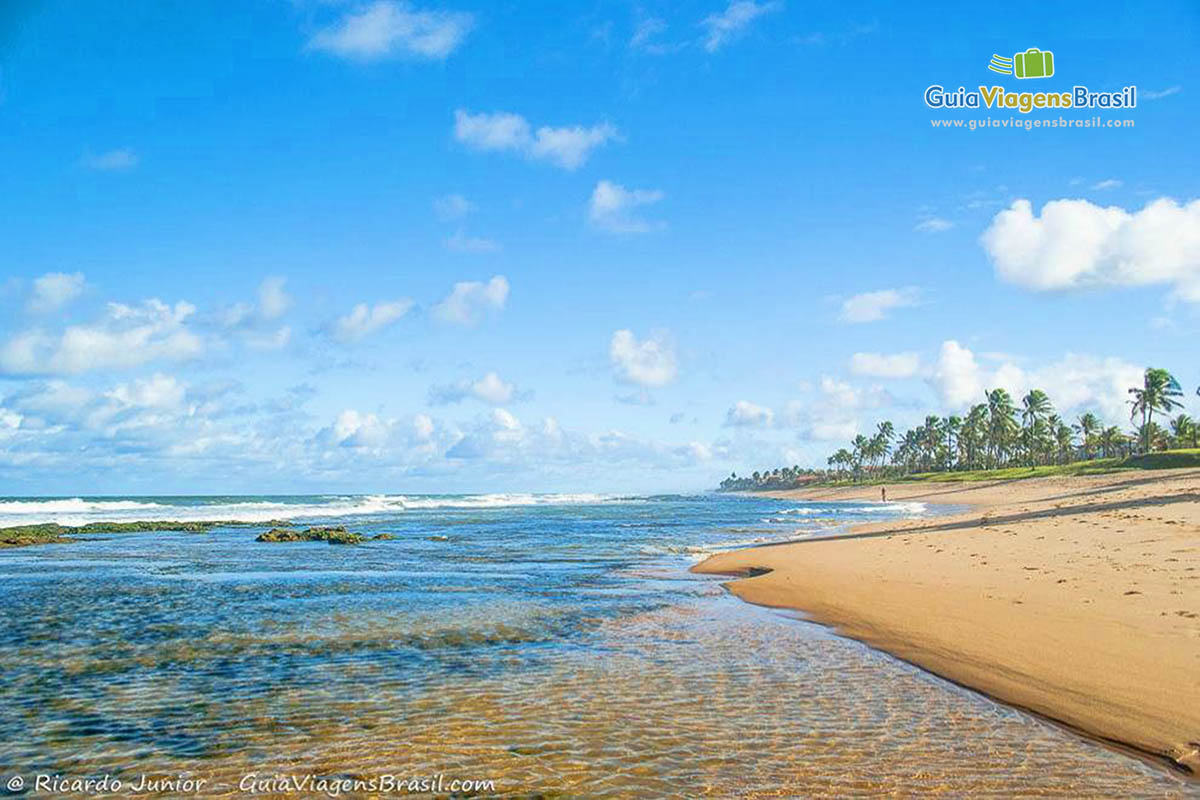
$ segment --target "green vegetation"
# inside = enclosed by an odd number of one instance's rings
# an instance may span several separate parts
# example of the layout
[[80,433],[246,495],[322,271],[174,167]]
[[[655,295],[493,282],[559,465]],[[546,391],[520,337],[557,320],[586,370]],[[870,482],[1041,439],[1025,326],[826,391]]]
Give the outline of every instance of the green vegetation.
[[347,531],[342,525],[334,527],[311,527],[303,529],[280,527],[276,527],[258,536],[255,541],[262,542],[310,542],[323,541],[332,545],[359,544],[367,539],[361,534]]
[[1182,408],[1180,383],[1164,368],[1147,368],[1141,385],[1130,388],[1131,420],[1137,427],[1128,433],[1115,426],[1104,427],[1095,413],[1083,413],[1073,425],[1055,413],[1050,397],[1041,389],[1033,389],[1017,403],[1004,388],[984,392],[984,402],[972,406],[965,416],[926,416],[924,423],[897,436],[891,421],[880,422],[872,436],[861,435],[827,458],[828,470],[802,470],[798,467],[784,468],[740,478],[734,473],[719,486],[724,491],[785,489],[803,485],[849,482],[862,483],[909,480],[970,481],[1103,473],[1124,469],[1155,469],[1200,466],[1200,424],[1181,413],[1163,427],[1154,419]]

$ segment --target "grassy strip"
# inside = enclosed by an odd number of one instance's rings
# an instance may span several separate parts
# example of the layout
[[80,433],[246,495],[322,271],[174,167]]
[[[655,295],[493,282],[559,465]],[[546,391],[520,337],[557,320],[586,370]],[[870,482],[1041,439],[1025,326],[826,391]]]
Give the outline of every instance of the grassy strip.
[[945,483],[962,483],[1028,479],[1032,478],[1098,475],[1134,470],[1152,470],[1200,467],[1200,449],[1187,449],[1158,452],[1122,458],[1095,459],[1062,465],[1042,465],[1030,467],[1013,467],[987,470],[927,472],[894,477],[870,477],[858,482],[853,480],[812,482],[801,488],[817,487],[862,486],[928,482]]

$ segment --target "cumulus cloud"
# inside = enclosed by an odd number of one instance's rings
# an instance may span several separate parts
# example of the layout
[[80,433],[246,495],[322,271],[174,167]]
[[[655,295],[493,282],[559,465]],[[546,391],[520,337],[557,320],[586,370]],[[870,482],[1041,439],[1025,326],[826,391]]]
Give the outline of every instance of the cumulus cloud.
[[286,279],[278,276],[269,276],[260,283],[257,293],[257,303],[240,302],[226,308],[216,314],[216,321],[223,327],[230,329],[252,327],[262,322],[268,322],[278,319],[291,307],[292,299],[285,290]]
[[375,413],[363,413],[353,409],[346,409],[339,414],[330,428],[325,431],[327,438],[337,445],[347,447],[373,448],[382,446],[388,439],[390,431],[390,424],[382,420]]
[[980,240],[1001,279],[1035,291],[1062,290],[1086,286],[1132,286],[1165,285],[1172,287],[1176,295],[1189,302],[1200,302],[1200,199],[1183,205],[1163,197],[1132,213],[1116,206],[1102,207],[1085,200],[1057,200],[1046,203],[1036,216],[1029,200],[1020,199],[996,215]]
[[771,409],[745,400],[737,401],[728,411],[724,424],[728,427],[766,427],[771,425],[774,419],[774,413]]
[[433,405],[446,405],[460,402],[468,398],[474,398],[492,405],[502,405],[512,401],[516,391],[514,384],[503,380],[497,372],[491,371],[478,380],[431,387],[429,394],[429,402]]
[[595,187],[589,201],[589,216],[592,223],[600,229],[615,233],[645,233],[663,227],[663,223],[650,221],[640,218],[634,213],[634,209],[659,202],[665,196],[661,190],[629,189],[607,180],[600,180]]
[[860,404],[859,394],[850,384],[828,376],[822,376],[816,396],[794,401],[788,404],[784,416],[785,424],[796,429],[800,439],[810,441],[846,441],[858,433],[857,410]]
[[981,401],[984,390],[984,375],[975,358],[974,353],[954,340],[948,340],[942,343],[939,357],[933,372],[931,380],[944,404],[953,408],[960,408]]
[[120,148],[97,154],[87,153],[83,156],[82,163],[91,170],[108,172],[113,171],[121,171],[131,169],[138,164],[139,158],[131,148]]
[[907,378],[915,376],[920,371],[920,359],[918,354],[910,352],[891,354],[887,354],[867,352],[859,352],[852,355],[850,362],[850,371],[856,375],[880,378]]
[[496,275],[486,283],[474,281],[456,283],[449,295],[432,308],[432,314],[435,319],[445,323],[470,326],[477,324],[490,312],[497,312],[503,310],[506,304],[510,289],[509,283],[504,276]]
[[395,301],[381,302],[372,306],[365,303],[356,304],[348,314],[338,319],[334,325],[333,334],[336,339],[342,342],[356,342],[395,323],[406,315],[413,305],[411,299],[403,298]]
[[454,135],[457,141],[470,148],[481,151],[513,152],[534,160],[544,161],[567,170],[573,170],[585,163],[593,150],[617,138],[618,133],[615,127],[607,123],[587,127],[581,126],[559,127],[541,126],[535,130],[523,116],[508,112],[483,113],[473,114],[460,108],[455,113]]
[[892,309],[915,306],[919,299],[919,290],[914,287],[888,289],[855,295],[842,302],[840,318],[843,322],[854,323],[865,323],[885,319]]
[[701,23],[707,32],[704,41],[704,46],[707,51],[714,52],[744,33],[753,22],[763,16],[782,9],[783,2],[769,2],[759,3],[752,0],[732,0],[723,11],[709,15]]
[[665,332],[657,332],[640,342],[631,330],[623,329],[615,332],[610,342],[609,355],[616,376],[619,380],[649,388],[661,387],[673,382],[677,375],[677,363],[674,347]]
[[378,0],[343,16],[334,24],[316,33],[308,43],[308,48],[362,61],[375,60],[395,55],[434,60],[445,59],[461,44],[473,25],[473,15],[461,12],[416,10],[407,3]]
[[70,303],[82,293],[85,283],[84,275],[80,272],[69,273],[53,272],[44,274],[33,281],[32,292],[27,305],[30,311],[41,313],[57,310]]
[[110,303],[103,317],[95,323],[69,326],[57,334],[35,329],[16,334],[0,347],[0,371],[12,374],[68,374],[94,370],[128,368],[158,360],[186,360],[199,356],[204,350],[203,340],[187,327],[187,321],[195,312],[195,306],[181,301],[172,306],[153,298],[138,306]]
[[1116,357],[1101,357],[1068,353],[1062,358],[1035,368],[1024,367],[1007,358],[989,360],[995,363],[986,365],[969,349],[953,339],[943,343],[930,380],[941,401],[949,408],[960,409],[985,401],[984,392],[997,387],[1006,389],[1017,399],[1035,387],[1047,392],[1059,413],[1065,416],[1087,410],[1097,410],[1109,423],[1122,424],[1128,421],[1128,389],[1141,383],[1144,368]]

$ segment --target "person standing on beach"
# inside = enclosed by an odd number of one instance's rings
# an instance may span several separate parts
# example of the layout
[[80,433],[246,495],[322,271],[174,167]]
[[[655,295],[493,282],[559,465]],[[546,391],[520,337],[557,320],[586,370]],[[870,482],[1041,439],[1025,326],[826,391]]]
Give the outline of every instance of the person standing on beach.
[[886,502],[887,500],[886,491],[886,487],[881,487],[881,502]]

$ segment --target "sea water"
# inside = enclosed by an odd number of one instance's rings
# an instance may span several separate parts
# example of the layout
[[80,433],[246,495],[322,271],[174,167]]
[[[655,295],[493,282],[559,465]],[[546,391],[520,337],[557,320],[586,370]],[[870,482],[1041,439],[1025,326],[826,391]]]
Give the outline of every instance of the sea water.
[[[177,786],[200,780],[204,796],[319,794],[312,787],[348,786],[347,795],[371,794],[360,781],[421,779],[434,795],[452,780],[487,781],[496,796],[763,797],[894,792],[952,795],[1179,796],[1195,790],[1174,774],[967,691],[790,614],[746,605],[727,594],[718,578],[691,574],[688,567],[717,550],[842,533],[848,524],[934,513],[920,503],[814,503],[729,495],[653,496],[503,494],[481,495],[242,497],[0,498],[0,526],[53,521],[72,525],[101,520],[228,520],[256,524],[195,533],[88,534],[70,543],[0,550],[0,777],[123,780],[125,786]],[[255,542],[268,521],[329,525],[395,537],[351,546]]]

